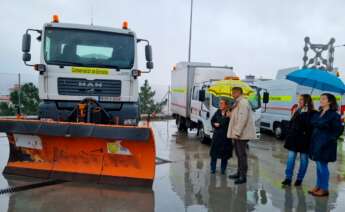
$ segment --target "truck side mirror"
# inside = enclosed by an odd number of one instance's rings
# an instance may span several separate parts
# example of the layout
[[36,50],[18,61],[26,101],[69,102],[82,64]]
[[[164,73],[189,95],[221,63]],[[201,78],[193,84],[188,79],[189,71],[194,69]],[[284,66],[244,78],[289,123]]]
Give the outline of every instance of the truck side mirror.
[[31,35],[29,33],[25,33],[22,38],[22,52],[28,52],[26,53],[30,52],[31,44]]
[[26,52],[24,52],[22,56],[22,60],[25,62],[27,62],[31,60],[31,54]]
[[146,68],[149,69],[153,69],[154,66],[152,61],[147,61],[146,64]]
[[22,38],[22,48],[23,56],[22,58],[24,62],[30,61],[31,59],[31,54],[29,53],[31,48],[31,35],[29,33],[25,33]]
[[206,95],[205,90],[200,90],[199,93],[199,98],[198,98],[200,102],[204,102],[205,101]]
[[264,92],[263,95],[263,103],[265,104],[269,103],[269,93],[268,92]]
[[147,69],[153,69],[154,66],[153,63],[152,59],[153,61],[152,54],[152,49],[151,45],[147,44],[145,47],[145,52],[146,62],[147,60],[146,65]]

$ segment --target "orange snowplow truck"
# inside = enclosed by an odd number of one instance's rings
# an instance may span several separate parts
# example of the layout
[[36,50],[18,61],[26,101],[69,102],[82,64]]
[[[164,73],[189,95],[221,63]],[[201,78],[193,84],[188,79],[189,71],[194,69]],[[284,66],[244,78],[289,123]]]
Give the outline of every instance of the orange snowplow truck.
[[[10,156],[4,174],[29,176],[52,179],[93,181],[101,183],[146,185],[151,186],[155,175],[155,142],[151,128],[137,126],[140,118],[138,96],[138,78],[141,74],[150,72],[153,67],[152,56],[152,48],[147,40],[137,38],[135,33],[128,27],[128,22],[123,22],[122,28],[115,28],[65,23],[60,23],[58,16],[54,15],[52,22],[44,24],[43,29],[27,29],[23,36],[22,47],[24,63],[39,72],[39,93],[40,101],[38,119],[26,119],[20,112],[21,105],[18,105],[18,114],[16,119],[0,119],[0,132],[7,133],[10,149]],[[32,34],[37,35],[37,41],[41,43],[41,51],[40,62],[36,64],[30,64],[31,57],[30,50]],[[146,71],[137,70],[137,44],[145,42]]]

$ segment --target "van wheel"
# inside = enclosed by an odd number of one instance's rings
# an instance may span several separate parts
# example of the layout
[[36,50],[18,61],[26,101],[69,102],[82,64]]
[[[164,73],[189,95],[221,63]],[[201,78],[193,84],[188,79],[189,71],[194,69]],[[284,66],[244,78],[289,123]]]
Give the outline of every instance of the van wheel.
[[274,136],[278,139],[283,139],[283,131],[282,127],[280,123],[275,123],[274,126]]
[[200,139],[200,143],[205,144],[210,144],[211,140],[205,133],[204,128],[202,124],[200,124],[198,130],[197,134]]

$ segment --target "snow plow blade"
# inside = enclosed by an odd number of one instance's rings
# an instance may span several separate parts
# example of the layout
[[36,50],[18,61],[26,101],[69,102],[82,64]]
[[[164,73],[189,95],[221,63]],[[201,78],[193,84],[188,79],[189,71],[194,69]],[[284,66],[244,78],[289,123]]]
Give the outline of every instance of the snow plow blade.
[[155,171],[155,142],[151,128],[147,127],[123,126],[65,122],[34,120],[16,119],[0,119],[0,132],[6,133],[8,138],[10,149],[10,154],[8,162],[3,172],[4,174],[29,176],[50,179],[58,179],[70,181],[92,181],[97,183],[126,185],[151,186],[154,179]]

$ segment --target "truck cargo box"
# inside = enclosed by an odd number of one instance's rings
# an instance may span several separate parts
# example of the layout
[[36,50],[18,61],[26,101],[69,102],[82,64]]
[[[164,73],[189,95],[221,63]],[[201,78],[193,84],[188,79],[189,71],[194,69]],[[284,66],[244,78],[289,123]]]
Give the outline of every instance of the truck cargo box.
[[200,63],[194,62],[190,63],[186,62],[180,62],[176,64],[176,66],[171,73],[171,93],[172,91],[171,100],[171,109],[172,113],[186,118],[190,118],[191,104],[191,97],[193,86],[209,81],[223,80],[226,76],[234,76],[235,74],[230,67],[223,67],[213,66],[209,63]]

